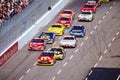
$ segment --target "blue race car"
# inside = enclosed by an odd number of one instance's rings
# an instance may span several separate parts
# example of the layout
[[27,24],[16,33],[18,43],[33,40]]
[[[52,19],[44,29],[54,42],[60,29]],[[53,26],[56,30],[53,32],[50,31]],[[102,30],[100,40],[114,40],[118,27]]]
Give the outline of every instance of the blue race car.
[[55,34],[51,32],[42,32],[39,36],[39,38],[45,39],[46,41],[46,43],[53,43],[55,39]]
[[70,30],[69,32],[71,36],[72,35],[73,35],[77,37],[84,37],[85,35],[85,30],[84,26],[80,25],[78,26],[73,26]]

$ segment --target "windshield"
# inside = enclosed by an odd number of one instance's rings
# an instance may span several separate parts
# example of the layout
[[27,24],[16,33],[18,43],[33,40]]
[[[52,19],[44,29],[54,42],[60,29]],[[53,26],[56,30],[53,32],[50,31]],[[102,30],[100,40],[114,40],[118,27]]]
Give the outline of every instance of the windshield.
[[58,52],[62,52],[62,49],[58,48],[53,48],[49,51]]
[[93,5],[85,5],[84,8],[93,8]]
[[60,18],[60,20],[65,21],[69,21],[71,19],[69,18]]
[[53,28],[61,28],[61,25],[52,25]]
[[44,52],[39,55],[41,56],[54,56],[54,53]]
[[32,42],[39,43],[43,43],[45,41],[41,39],[32,39],[31,43]]
[[63,41],[64,40],[74,40],[74,37],[64,37]]
[[72,14],[72,12],[70,11],[64,11],[61,13],[66,14]]
[[82,26],[75,26],[71,29],[74,30],[83,30],[85,28]]
[[90,15],[92,13],[90,12],[83,12],[80,14],[85,14]]

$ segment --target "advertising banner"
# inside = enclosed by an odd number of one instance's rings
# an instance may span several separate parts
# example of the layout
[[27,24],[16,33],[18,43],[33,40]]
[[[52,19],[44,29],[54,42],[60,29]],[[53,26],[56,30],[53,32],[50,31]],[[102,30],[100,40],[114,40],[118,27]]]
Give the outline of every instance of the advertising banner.
[[2,66],[11,56],[12,58],[12,55],[16,53],[18,50],[18,42],[17,42],[11,46],[8,50],[6,50],[4,54],[0,56],[0,66]]

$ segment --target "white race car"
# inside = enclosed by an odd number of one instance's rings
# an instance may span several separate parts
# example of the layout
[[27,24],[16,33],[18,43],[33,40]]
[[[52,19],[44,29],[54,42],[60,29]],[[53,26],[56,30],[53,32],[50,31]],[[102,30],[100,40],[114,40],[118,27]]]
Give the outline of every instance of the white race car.
[[90,11],[83,11],[83,13],[82,11],[78,17],[78,21],[92,21],[94,16],[94,14]]
[[77,45],[77,40],[75,36],[71,35],[68,35],[64,36],[62,40],[60,42],[60,46],[65,47],[71,47],[75,48]]

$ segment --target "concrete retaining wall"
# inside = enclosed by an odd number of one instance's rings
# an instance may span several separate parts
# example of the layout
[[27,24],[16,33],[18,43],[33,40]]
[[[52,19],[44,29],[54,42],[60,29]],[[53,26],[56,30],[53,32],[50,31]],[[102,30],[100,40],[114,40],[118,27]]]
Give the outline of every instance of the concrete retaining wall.
[[36,33],[38,33],[40,29],[48,24],[59,12],[63,7],[64,9],[64,6],[70,1],[68,0],[61,0],[49,11],[41,18],[27,31],[17,40],[18,42],[18,48],[19,50],[30,40],[34,37]]

